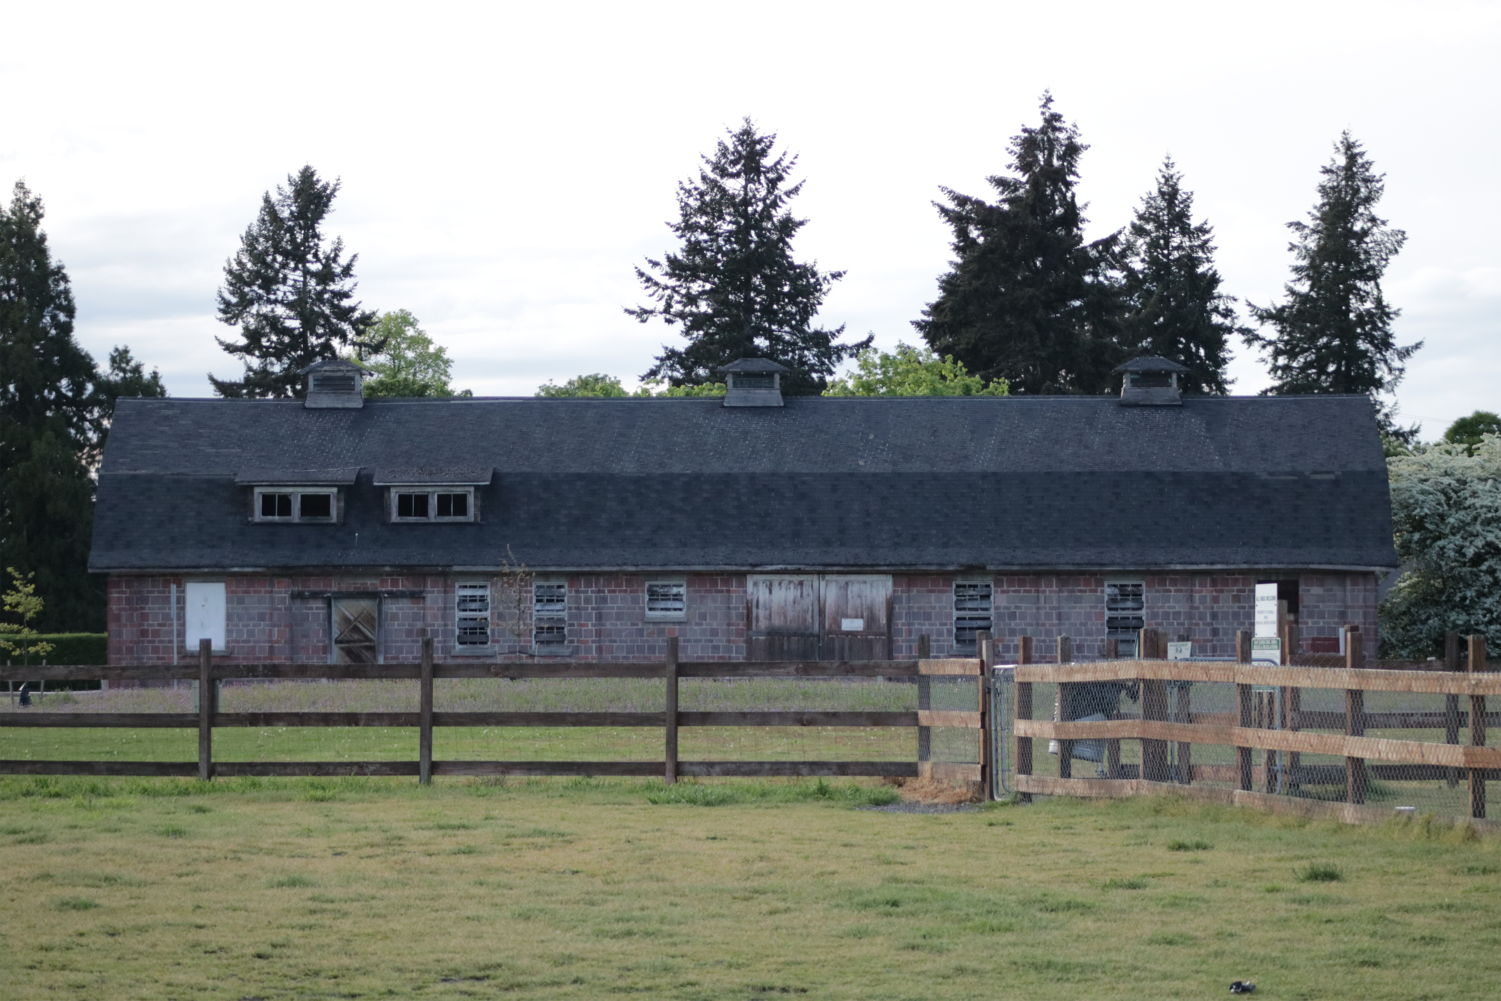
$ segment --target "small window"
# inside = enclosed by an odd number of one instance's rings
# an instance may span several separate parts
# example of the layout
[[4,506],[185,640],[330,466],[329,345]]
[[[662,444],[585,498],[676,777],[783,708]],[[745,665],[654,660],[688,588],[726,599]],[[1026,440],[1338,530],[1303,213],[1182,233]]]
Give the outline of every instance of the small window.
[[656,619],[683,619],[686,614],[686,581],[647,581],[646,586],[646,617]]
[[391,490],[392,506],[392,520],[400,522],[417,521],[457,521],[468,522],[474,520],[473,488],[434,490],[416,490],[395,488]]
[[954,642],[956,649],[963,651],[973,651],[976,647],[978,631],[991,630],[993,625],[993,584],[988,581],[956,581],[954,585]]
[[566,644],[567,606],[567,583],[539,583],[534,584],[534,602],[533,617],[534,643],[539,648],[549,647],[558,648]]
[[1145,627],[1144,612],[1144,583],[1139,581],[1106,582],[1105,589],[1107,638],[1119,640],[1119,656],[1132,659],[1136,656],[1140,630]]
[[335,520],[337,508],[336,491],[325,489],[309,489],[289,488],[283,489],[261,488],[256,490],[254,504],[255,520],[265,522],[331,522]]
[[460,582],[456,584],[456,645],[469,647],[490,645],[490,586],[488,582]]

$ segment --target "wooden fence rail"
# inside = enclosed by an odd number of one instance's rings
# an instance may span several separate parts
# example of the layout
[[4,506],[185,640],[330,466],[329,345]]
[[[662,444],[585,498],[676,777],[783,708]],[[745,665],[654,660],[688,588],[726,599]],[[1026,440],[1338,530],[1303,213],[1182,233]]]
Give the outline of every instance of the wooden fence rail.
[[[1057,664],[1032,664],[1030,644],[1024,640],[1016,669],[1016,790],[1024,796],[1070,791],[1083,795],[1118,795],[1111,782],[1136,782],[1154,788],[1169,780],[1166,751],[1169,741],[1179,744],[1179,783],[1205,774],[1233,771],[1240,792],[1251,793],[1255,776],[1254,751],[1264,751],[1263,778],[1280,771],[1313,785],[1342,769],[1348,804],[1362,805],[1369,776],[1409,780],[1467,775],[1472,818],[1485,818],[1487,780],[1501,771],[1501,747],[1486,746],[1487,727],[1498,714],[1487,712],[1486,697],[1501,694],[1501,675],[1487,672],[1484,636],[1468,637],[1468,671],[1458,673],[1455,640],[1450,641],[1450,673],[1364,669],[1359,631],[1348,630],[1345,668],[1250,664],[1249,636],[1238,636],[1239,661],[1223,663],[1163,660],[1153,630],[1143,630],[1140,649],[1157,658],[1070,664],[1061,653]],[[1139,682],[1141,714],[1088,722],[1069,719],[1069,686],[1109,681]],[[1142,763],[1135,777],[1119,772],[1117,749],[1110,779],[1073,780],[1063,758],[1079,740],[1098,740],[1112,746],[1125,739],[1142,741]],[[1170,682],[1218,683],[1236,686],[1237,710],[1233,713],[1193,713],[1183,700],[1169,721],[1164,685]],[[1443,711],[1366,713],[1365,694],[1371,691],[1448,696]],[[1032,686],[1038,682],[1059,684],[1061,719],[1032,720]],[[1196,743],[1236,747],[1237,766],[1193,766],[1188,751]],[[1032,775],[1032,744],[1039,739],[1059,741],[1059,777]],[[1301,710],[1302,689],[1344,690],[1344,712]],[[1366,736],[1367,729],[1419,729],[1445,729],[1445,742]],[[1300,766],[1303,753],[1344,757],[1344,766]],[[1254,689],[1280,689],[1279,699],[1257,707]],[[1470,730],[1470,744],[1457,743],[1460,729]],[[1459,697],[1469,697],[1467,712],[1459,709]],[[1369,760],[1395,763],[1370,768]]]
[[[988,789],[986,661],[990,654],[989,638],[982,634],[979,658],[921,659],[905,661],[678,662],[678,639],[670,637],[662,663],[593,663],[558,661],[518,664],[435,663],[431,639],[424,639],[419,663],[340,665],[224,662],[214,660],[207,640],[200,645],[198,664],[124,667],[57,665],[0,668],[0,681],[191,680],[198,682],[199,707],[196,712],[144,713],[0,711],[0,728],[196,728],[199,742],[198,763],[0,760],[0,774],[132,776],[278,776],[307,775],[416,776],[425,784],[434,775],[662,776],[671,784],[677,777],[922,776],[978,782]],[[980,765],[924,761],[680,761],[677,734],[682,727],[809,727],[952,728],[981,730]],[[812,711],[679,711],[679,681],[684,678],[927,678],[936,676],[971,677],[979,681],[980,697],[975,711],[931,710],[880,712]],[[542,761],[434,761],[431,754],[434,727],[650,727],[664,730],[665,760],[598,762]],[[661,679],[664,683],[664,712],[450,712],[434,710],[435,680],[474,679]],[[339,762],[214,762],[212,755],[212,731],[237,727],[415,727],[418,731],[418,761]],[[419,708],[414,712],[221,712],[217,701],[220,680],[321,679],[417,680]]]

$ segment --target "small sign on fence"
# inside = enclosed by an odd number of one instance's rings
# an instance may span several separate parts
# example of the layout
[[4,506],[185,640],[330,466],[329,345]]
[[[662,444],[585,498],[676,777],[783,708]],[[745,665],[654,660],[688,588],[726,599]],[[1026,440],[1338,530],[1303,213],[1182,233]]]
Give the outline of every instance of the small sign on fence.
[[1192,642],[1171,642],[1167,644],[1167,660],[1188,660],[1192,658]]
[[1252,655],[1252,662],[1281,666],[1281,639],[1275,636],[1256,636],[1251,639]]
[[1270,637],[1276,638],[1278,634],[1278,586],[1275,582],[1255,585],[1255,605],[1254,638]]

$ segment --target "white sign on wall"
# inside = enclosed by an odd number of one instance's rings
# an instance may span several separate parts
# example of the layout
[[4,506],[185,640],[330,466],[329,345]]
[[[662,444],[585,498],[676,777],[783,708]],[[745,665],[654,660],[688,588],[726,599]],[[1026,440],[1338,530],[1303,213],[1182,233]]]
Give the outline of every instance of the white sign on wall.
[[1171,642],[1167,644],[1169,660],[1187,660],[1192,658],[1192,642]]
[[1277,595],[1278,587],[1276,583],[1268,583],[1255,585],[1255,608],[1254,637],[1278,637],[1278,600]]
[[186,582],[185,587],[185,617],[184,646],[191,651],[196,651],[201,639],[210,638],[213,650],[221,651],[225,649],[226,603],[226,585],[222,582]]

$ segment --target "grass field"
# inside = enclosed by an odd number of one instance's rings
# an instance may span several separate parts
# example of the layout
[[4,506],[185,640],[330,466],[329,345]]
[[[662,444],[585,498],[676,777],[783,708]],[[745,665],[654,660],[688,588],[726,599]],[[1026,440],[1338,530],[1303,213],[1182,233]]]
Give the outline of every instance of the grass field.
[[1059,800],[949,815],[890,814],[854,808],[890,797],[889,787],[815,783],[660,784],[628,781],[442,782],[425,789],[403,780],[112,780],[0,778],[0,879],[5,929],[0,998],[590,998],[632,994],[668,998],[1197,998],[1224,995],[1231,980],[1252,978],[1266,998],[1493,998],[1501,961],[1501,842],[1419,821],[1374,829],[1325,826],[1161,798],[1096,803]]

